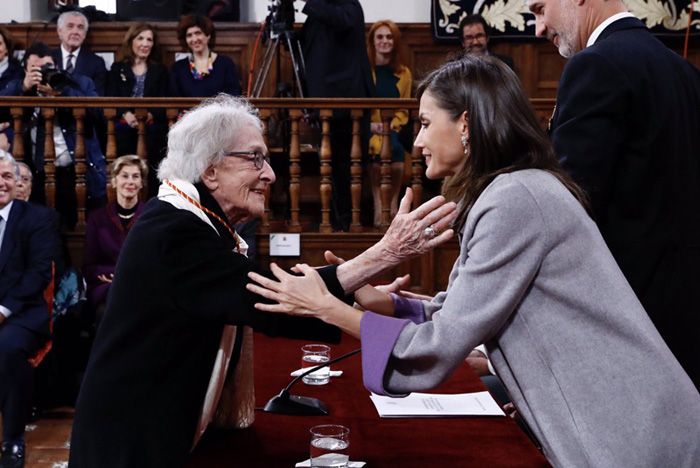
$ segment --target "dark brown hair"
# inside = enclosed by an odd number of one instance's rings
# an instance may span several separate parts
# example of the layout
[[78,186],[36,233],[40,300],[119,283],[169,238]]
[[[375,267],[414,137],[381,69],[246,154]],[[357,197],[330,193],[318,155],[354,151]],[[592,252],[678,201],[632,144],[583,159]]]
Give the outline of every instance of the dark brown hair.
[[186,42],[186,34],[188,29],[194,27],[199,27],[205,35],[210,36],[208,46],[210,50],[214,48],[215,42],[215,31],[213,23],[208,17],[200,15],[185,15],[180,18],[177,28],[177,37],[184,49],[188,49]]
[[459,172],[450,177],[443,186],[443,193],[446,197],[459,203],[461,208],[454,226],[461,228],[469,211],[482,192],[498,175],[525,169],[540,169],[550,172],[565,186],[590,214],[587,197],[584,192],[559,165],[552,146],[523,91],[518,78],[508,66],[496,58],[469,55],[447,63],[431,73],[419,84],[416,94],[419,100],[424,93],[428,93],[437,103],[440,108],[448,112],[455,122],[466,111],[470,142],[468,159]]
[[400,73],[407,62],[405,50],[401,37],[401,33],[396,23],[390,20],[379,20],[370,27],[367,37],[367,52],[370,63],[373,69],[376,67],[376,49],[374,43],[374,36],[376,32],[380,27],[385,26],[390,29],[394,42],[394,46],[391,55],[389,64],[394,73]]
[[148,57],[148,63],[161,63],[161,53],[157,33],[153,26],[147,23],[140,22],[134,24],[128,29],[118,50],[117,55],[117,60],[126,60],[129,64],[133,64],[135,58],[132,47],[134,39],[143,31],[151,31],[153,35],[153,46]]
[[0,35],[3,39],[7,50],[7,54],[10,61],[14,60],[13,54],[14,50],[16,44],[9,30],[4,27],[0,26]]

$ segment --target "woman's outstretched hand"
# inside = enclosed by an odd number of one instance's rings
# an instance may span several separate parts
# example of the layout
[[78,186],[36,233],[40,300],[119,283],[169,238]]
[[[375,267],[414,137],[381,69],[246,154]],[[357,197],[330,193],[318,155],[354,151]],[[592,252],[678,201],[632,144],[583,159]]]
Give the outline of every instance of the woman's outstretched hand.
[[449,240],[455,232],[449,227],[457,215],[457,205],[453,202],[448,202],[441,196],[435,197],[410,212],[413,197],[412,190],[408,188],[400,204],[397,214],[380,242],[383,254],[398,262],[424,253]]

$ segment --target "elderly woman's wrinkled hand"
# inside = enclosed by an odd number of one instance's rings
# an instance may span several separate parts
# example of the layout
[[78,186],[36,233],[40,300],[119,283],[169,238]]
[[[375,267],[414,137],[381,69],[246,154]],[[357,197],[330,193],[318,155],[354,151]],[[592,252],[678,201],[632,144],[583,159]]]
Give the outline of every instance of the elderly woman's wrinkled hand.
[[441,196],[435,197],[410,212],[413,195],[411,189],[407,189],[405,195],[402,199],[397,214],[380,242],[383,254],[397,261],[401,261],[424,253],[449,240],[455,232],[449,227],[457,215],[457,205],[453,202],[448,202]]
[[283,313],[291,315],[316,317],[321,318],[321,313],[334,301],[339,301],[330,294],[319,274],[315,269],[305,264],[297,264],[294,269],[302,275],[297,276],[287,273],[274,263],[270,263],[271,270],[278,282],[251,271],[247,276],[255,283],[247,283],[246,288],[250,291],[272,301],[277,304],[256,303],[255,308],[262,311]]

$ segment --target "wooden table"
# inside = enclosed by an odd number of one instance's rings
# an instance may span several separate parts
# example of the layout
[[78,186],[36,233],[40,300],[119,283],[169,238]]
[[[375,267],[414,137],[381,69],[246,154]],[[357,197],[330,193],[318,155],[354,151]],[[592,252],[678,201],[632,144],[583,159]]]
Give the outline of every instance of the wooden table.
[[[293,467],[298,462],[308,458],[309,428],[318,424],[341,424],[350,428],[350,459],[367,461],[367,468],[486,467],[508,466],[515,467],[541,467],[550,465],[510,417],[488,418],[484,417],[387,419],[380,419],[361,380],[361,354],[332,366],[336,370],[343,370],[344,374],[324,386],[309,386],[300,382],[292,388],[292,394],[320,398],[329,409],[330,415],[309,417],[272,414],[256,411],[256,419],[252,427],[237,431],[208,431],[194,452],[187,466],[200,468],[229,467],[264,468]],[[280,338],[274,339],[255,334],[255,375],[256,405],[261,407],[291,381],[289,373],[300,365],[300,347],[307,342]],[[458,393],[484,390],[482,383],[465,364],[449,380],[437,388],[435,392]],[[336,357],[360,346],[357,340],[345,336],[340,344],[332,345],[332,356]]]

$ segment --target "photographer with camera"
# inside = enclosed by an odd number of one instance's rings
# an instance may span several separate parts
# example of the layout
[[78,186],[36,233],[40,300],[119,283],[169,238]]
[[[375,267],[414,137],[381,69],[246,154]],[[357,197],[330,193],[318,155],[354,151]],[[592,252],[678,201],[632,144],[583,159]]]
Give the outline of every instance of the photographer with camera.
[[[0,96],[97,97],[94,82],[89,78],[75,73],[71,75],[56,68],[49,48],[45,43],[38,42],[33,44],[26,50],[24,60],[24,77],[10,82],[0,92]],[[54,125],[53,139],[55,148],[56,182],[56,209],[61,214],[63,226],[73,230],[77,222],[77,200],[75,192],[75,167],[76,123],[70,108],[57,109]],[[44,154],[45,124],[40,107],[32,109],[25,108],[24,120],[25,130],[24,135],[25,161],[32,169],[35,182],[30,201],[45,204],[46,198],[44,190],[45,175],[44,168]],[[106,199],[106,162],[91,124],[98,117],[93,111],[88,109],[85,124],[84,140],[87,166],[86,179],[89,205],[94,206],[103,204]]]

